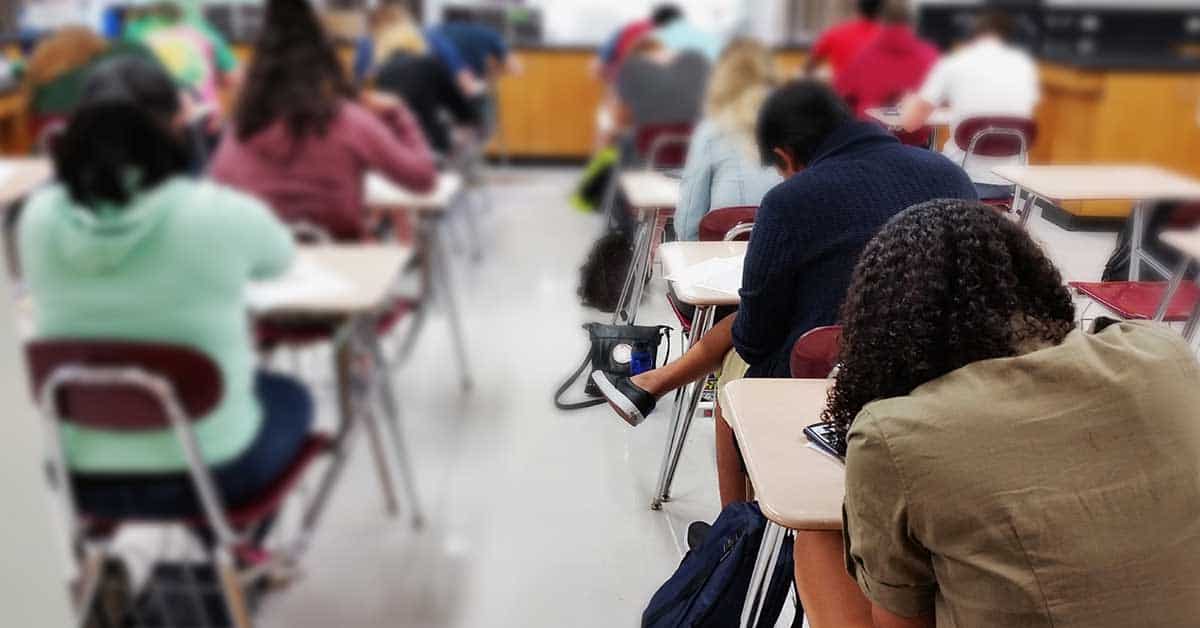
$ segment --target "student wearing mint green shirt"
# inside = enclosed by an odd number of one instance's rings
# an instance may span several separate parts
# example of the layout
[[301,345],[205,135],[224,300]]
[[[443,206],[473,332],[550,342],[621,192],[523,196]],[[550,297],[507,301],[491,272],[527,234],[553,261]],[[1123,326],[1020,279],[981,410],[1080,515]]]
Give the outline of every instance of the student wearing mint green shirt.
[[[20,225],[19,243],[25,279],[36,305],[36,336],[43,338],[112,339],[185,345],[203,352],[216,362],[223,378],[222,400],[212,412],[194,424],[200,447],[227,505],[237,506],[258,494],[291,464],[308,434],[313,406],[305,387],[289,379],[257,371],[244,294],[247,282],[284,272],[295,254],[291,234],[261,202],[222,186],[187,178],[188,158],[179,134],[180,100],[171,80],[157,64],[128,56],[103,63],[88,80],[80,106],[54,148],[54,160],[60,183],[31,198]],[[197,510],[182,449],[172,431],[130,433],[65,426],[63,433],[68,464],[76,473],[76,494],[83,512],[111,516],[172,516]]]

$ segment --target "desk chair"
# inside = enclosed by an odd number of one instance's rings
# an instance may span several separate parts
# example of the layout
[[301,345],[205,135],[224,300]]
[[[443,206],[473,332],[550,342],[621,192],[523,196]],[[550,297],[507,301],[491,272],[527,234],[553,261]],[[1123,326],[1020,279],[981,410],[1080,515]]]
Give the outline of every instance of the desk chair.
[[838,366],[840,359],[842,326],[827,326],[812,329],[801,336],[794,345],[790,360],[791,377],[798,379],[822,379],[830,377]]
[[[109,545],[119,525],[134,522],[94,516],[77,508],[61,439],[61,424],[65,423],[87,428],[135,432],[173,430],[187,458],[188,468],[184,474],[191,482],[199,499],[194,512],[180,518],[138,520],[167,525],[181,525],[211,533],[215,541],[210,557],[229,615],[235,628],[251,628],[252,622],[244,591],[246,582],[264,571],[262,565],[250,571],[240,569],[235,559],[252,546],[251,537],[275,514],[317,456],[329,448],[328,438],[311,435],[291,465],[274,484],[247,503],[227,509],[219,495],[195,437],[193,423],[211,411],[221,400],[223,384],[218,366],[204,354],[189,348],[159,344],[98,341],[49,340],[30,343],[26,350],[33,388],[40,407],[49,444],[49,467],[64,507],[73,551],[82,565],[76,607],[80,615],[87,614],[98,591],[101,569],[109,552]],[[289,564],[298,558],[315,522],[306,517],[300,540],[279,558]],[[179,474],[145,479],[177,479]]]
[[[1029,148],[1037,138],[1038,128],[1034,120],[1020,117],[1002,116],[983,116],[965,119],[956,127],[954,141],[960,147],[964,147],[964,155],[960,165],[965,169],[972,158],[986,157],[997,158],[1019,158],[1022,164],[1027,164]],[[1010,186],[1006,194],[989,198],[980,198],[982,202],[1007,213],[1016,209],[1019,213],[1022,199],[1014,199]]]
[[658,170],[680,169],[684,166],[693,129],[693,125],[689,123],[675,124],[645,125],[636,129],[634,142],[638,154],[649,169]]
[[[1115,314],[1123,320],[1149,320],[1173,323],[1187,322],[1183,335],[1190,341],[1194,337],[1199,317],[1193,316],[1200,306],[1200,288],[1195,281],[1184,278],[1193,261],[1185,256],[1180,263],[1182,269],[1168,281],[1137,281],[1131,274],[1130,281],[1082,282],[1069,282],[1069,287]],[[1181,205],[1173,210],[1165,227],[1173,229],[1190,229],[1200,227],[1200,203]],[[1129,254],[1143,256],[1143,263],[1148,257],[1147,252],[1134,250]]]

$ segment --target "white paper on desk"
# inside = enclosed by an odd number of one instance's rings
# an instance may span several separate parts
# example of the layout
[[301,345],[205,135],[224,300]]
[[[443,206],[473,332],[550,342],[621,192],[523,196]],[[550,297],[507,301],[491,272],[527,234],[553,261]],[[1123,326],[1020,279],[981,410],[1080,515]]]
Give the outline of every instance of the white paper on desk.
[[353,290],[353,285],[338,274],[308,259],[299,257],[284,276],[269,280],[252,282],[246,289],[246,296],[249,307],[254,311],[265,311],[296,303],[304,303],[322,299],[335,298]]
[[723,258],[713,258],[697,264],[690,266],[667,278],[671,281],[704,289],[736,296],[740,290],[742,279],[744,256],[732,256]]

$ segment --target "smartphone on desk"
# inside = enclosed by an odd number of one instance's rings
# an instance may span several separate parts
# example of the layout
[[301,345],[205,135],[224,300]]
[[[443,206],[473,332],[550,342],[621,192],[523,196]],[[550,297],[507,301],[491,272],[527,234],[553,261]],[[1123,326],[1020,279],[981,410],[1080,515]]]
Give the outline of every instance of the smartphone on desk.
[[831,424],[820,422],[804,428],[804,434],[816,447],[844,462],[846,451],[846,444]]

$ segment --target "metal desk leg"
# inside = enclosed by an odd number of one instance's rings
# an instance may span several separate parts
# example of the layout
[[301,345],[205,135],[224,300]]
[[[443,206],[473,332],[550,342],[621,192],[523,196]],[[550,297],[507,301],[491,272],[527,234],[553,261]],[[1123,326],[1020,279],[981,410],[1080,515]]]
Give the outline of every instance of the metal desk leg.
[[432,280],[439,298],[445,307],[451,331],[456,357],[461,373],[461,382],[464,390],[471,390],[473,383],[467,353],[465,335],[451,281],[449,264],[450,260],[436,220],[430,219],[426,221],[425,238],[425,261],[429,265],[426,276]]
[[1190,343],[1194,341],[1197,329],[1200,325],[1200,301],[1194,307],[1191,313],[1183,331],[1184,338]]
[[643,297],[646,283],[652,272],[652,258],[656,245],[656,241],[661,239],[658,229],[659,218],[661,211],[657,208],[645,213],[647,236],[644,241],[643,249],[639,253],[639,258],[641,263],[638,275],[634,277],[633,289],[628,320],[629,325],[635,324]]
[[358,413],[353,368],[356,338],[360,326],[364,324],[358,316],[343,325],[333,339],[334,370],[337,378],[340,421],[331,449],[331,461],[317,488],[316,494],[303,515],[298,547],[302,548],[307,545],[327,506],[333,489],[343,473],[361,421]]
[[658,213],[657,209],[642,213],[629,266],[619,302],[613,318],[613,324],[635,324],[649,263],[650,252],[654,249],[652,244]]
[[743,628],[754,628],[758,624],[765,599],[770,587],[787,532],[784,528],[768,520],[762,538],[759,551],[752,574],[739,625]]
[[378,383],[377,395],[387,419],[386,426],[390,433],[395,456],[395,460],[401,483],[411,511],[413,528],[419,529],[423,526],[424,518],[418,494],[410,455],[407,449],[401,414],[392,384],[390,370],[377,334],[370,338],[370,347],[373,357],[375,379]]
[[1014,186],[1014,194],[1012,202],[1012,210],[1016,213],[1020,225],[1025,226],[1029,220],[1028,214],[1036,205],[1032,202],[1023,208],[1023,198],[1021,186]]
[[[662,503],[670,500],[670,489],[682,452],[704,385],[704,379],[685,387],[676,395],[671,424],[668,435],[655,494],[651,504],[651,510],[661,510]],[[689,337],[689,347],[694,346],[712,326],[715,315],[715,307],[698,307],[694,313],[691,333]]]
[[1155,312],[1153,320],[1156,322],[1163,322],[1169,310],[1170,303],[1174,298],[1184,279],[1187,271],[1190,266],[1190,259],[1185,259],[1171,278],[1166,291],[1162,300]]
[[1142,248],[1145,228],[1146,214],[1144,203],[1138,202],[1132,208],[1132,227],[1130,243],[1129,281],[1136,281],[1140,279]]

